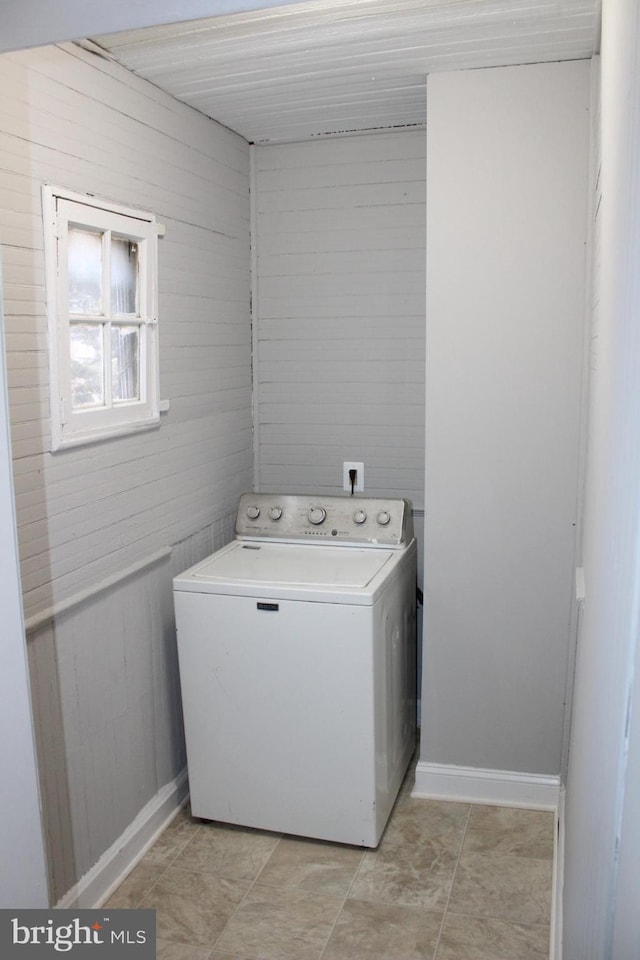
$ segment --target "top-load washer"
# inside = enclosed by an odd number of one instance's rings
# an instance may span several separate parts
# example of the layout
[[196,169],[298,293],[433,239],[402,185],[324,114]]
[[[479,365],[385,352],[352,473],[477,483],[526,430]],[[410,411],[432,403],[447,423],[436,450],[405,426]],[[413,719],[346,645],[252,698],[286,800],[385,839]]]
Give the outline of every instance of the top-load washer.
[[374,847],[378,844],[415,746],[416,549],[409,502],[403,499],[259,494],[241,496],[233,541],[173,580],[192,814],[197,817],[309,837]]

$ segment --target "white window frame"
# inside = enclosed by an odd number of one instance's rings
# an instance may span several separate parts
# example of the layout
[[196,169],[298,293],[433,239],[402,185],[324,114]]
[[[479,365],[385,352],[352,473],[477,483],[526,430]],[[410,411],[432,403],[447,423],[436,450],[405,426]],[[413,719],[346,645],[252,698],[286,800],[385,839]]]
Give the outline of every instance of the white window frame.
[[[153,214],[118,205],[109,201],[45,184],[42,191],[50,366],[51,452],[158,427],[160,422],[159,395],[158,318],[158,273],[157,240],[164,232]],[[139,400],[112,402],[107,389],[104,407],[72,408],[70,335],[72,321],[78,323],[80,315],[70,315],[68,308],[68,231],[70,225],[113,234],[136,242],[138,246],[138,311],[131,324],[139,327]],[[87,318],[89,323],[109,327],[112,317],[107,309],[104,316]],[[103,293],[109,303],[108,256],[103,264]],[[121,318],[129,326],[129,317]]]

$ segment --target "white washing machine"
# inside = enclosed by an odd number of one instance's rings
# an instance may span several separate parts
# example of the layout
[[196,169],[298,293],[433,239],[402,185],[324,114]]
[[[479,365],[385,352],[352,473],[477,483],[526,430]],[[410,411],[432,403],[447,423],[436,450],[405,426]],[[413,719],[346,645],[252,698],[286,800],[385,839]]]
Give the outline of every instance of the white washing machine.
[[235,540],[173,580],[192,813],[197,817],[292,834],[371,847],[378,844],[414,749],[416,706],[416,549],[409,502],[402,499],[245,494],[239,502]]

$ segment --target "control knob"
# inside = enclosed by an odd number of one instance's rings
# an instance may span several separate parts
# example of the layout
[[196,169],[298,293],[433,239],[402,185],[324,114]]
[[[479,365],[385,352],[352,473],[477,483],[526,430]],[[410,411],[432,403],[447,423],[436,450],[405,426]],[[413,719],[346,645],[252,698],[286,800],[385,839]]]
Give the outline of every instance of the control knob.
[[389,512],[385,510],[379,512],[376,519],[377,519],[378,524],[385,526],[385,525],[389,524],[391,518]]
[[247,509],[247,514],[248,518],[253,520],[258,518],[260,514],[260,508],[256,505],[250,505]]
[[272,506],[269,510],[269,515],[272,520],[276,521],[280,519],[282,515],[282,508],[276,505],[277,506]]
[[354,512],[353,519],[356,524],[361,524],[365,522],[367,515],[365,511],[361,509],[359,509]]
[[315,525],[319,525],[325,520],[326,516],[326,511],[323,507],[316,506],[309,508],[308,514],[308,518],[311,523]]

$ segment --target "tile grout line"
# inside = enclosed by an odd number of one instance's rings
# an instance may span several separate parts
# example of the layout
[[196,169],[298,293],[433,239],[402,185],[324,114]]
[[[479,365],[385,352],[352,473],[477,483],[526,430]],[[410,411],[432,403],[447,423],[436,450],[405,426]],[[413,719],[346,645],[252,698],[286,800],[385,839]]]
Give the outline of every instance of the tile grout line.
[[469,804],[469,808],[461,840],[457,858],[450,885],[449,891],[443,911],[442,919],[433,955],[433,960],[437,960],[439,949],[450,903],[453,891],[455,881],[463,851],[464,844],[468,830],[473,808],[473,804]]
[[482,921],[487,920],[494,923],[500,923],[509,926],[540,928],[548,929],[549,925],[546,921],[532,921],[509,918],[502,916],[494,916],[490,914],[482,913],[477,913],[470,911],[456,912],[452,914],[453,916]]
[[226,921],[220,933],[212,944],[211,953],[216,950],[219,943],[225,933],[256,884],[269,861],[279,846],[283,839],[283,834],[279,834],[277,841],[266,859],[249,885],[245,893],[231,914]]
[[[374,853],[378,850],[391,821],[392,817],[398,806],[402,789],[402,784],[401,786],[384,829],[378,846],[374,848],[363,848],[363,852],[360,861],[347,890],[338,913],[317,960],[322,960],[332,936],[336,928],[352,889],[357,880],[368,853]],[[383,905],[384,901],[366,901],[372,903],[379,902]]]
[[[442,917],[440,929],[432,957],[432,960],[435,960],[441,937],[445,917],[452,891],[456,872],[461,855],[464,841],[469,823],[473,804],[469,804],[469,809],[467,815],[461,840],[458,854],[445,907],[442,912]],[[366,858],[367,853],[377,851],[377,846],[373,851],[366,849],[355,872],[337,916],[323,948],[319,956],[318,960],[322,960],[334,931],[346,904],[350,893],[358,877]],[[389,822],[397,806],[400,797],[399,793],[390,816]],[[383,905],[386,901],[366,901],[372,903],[378,902]],[[386,827],[383,833],[383,838],[386,831]]]
[[[165,865],[161,874],[140,899],[136,907],[139,908],[144,899],[150,895],[179,857],[200,832],[204,832],[204,823],[199,823],[191,836],[186,839],[169,862]],[[219,941],[223,935],[232,919],[233,919],[261,874],[266,864],[277,848],[283,835],[280,835],[269,856],[258,872],[256,876],[241,899],[230,917],[229,917],[219,935],[214,941],[207,955],[207,960],[213,953],[216,949]],[[183,871],[188,873],[194,871]]]
[[[150,895],[166,874],[166,873],[173,865],[177,859],[188,845],[202,828],[202,824],[198,824],[195,831],[184,842],[179,848],[173,857],[165,864],[156,864],[164,868],[153,884],[149,887],[137,903],[136,908],[139,908],[144,899]],[[149,865],[157,865],[155,864],[149,863]]]
[[[316,960],[321,960],[325,953],[345,907],[352,889],[357,879],[368,852],[377,850],[379,846],[375,848],[368,848],[363,846],[360,860],[355,870],[352,878],[345,893],[335,918],[328,933],[325,941]],[[402,785],[401,785],[393,805],[392,810],[388,819],[390,820],[399,802]],[[251,889],[258,880],[268,862],[268,859],[259,872],[252,885]],[[224,929],[213,948],[214,950],[224,933]],[[383,837],[388,825],[387,823],[383,832]],[[274,854],[277,844],[269,858]],[[248,890],[245,898],[250,891]],[[380,841],[382,843],[382,836]],[[231,918],[228,922],[230,924]]]
[[356,869],[350,882],[334,921],[328,934],[324,944],[318,956],[318,960],[321,960],[325,953],[342,914],[350,893],[355,883],[365,859],[368,849],[363,847],[363,850],[360,861]]

